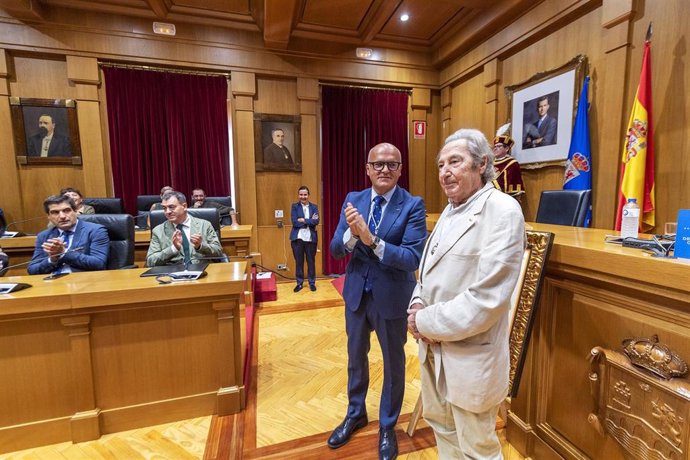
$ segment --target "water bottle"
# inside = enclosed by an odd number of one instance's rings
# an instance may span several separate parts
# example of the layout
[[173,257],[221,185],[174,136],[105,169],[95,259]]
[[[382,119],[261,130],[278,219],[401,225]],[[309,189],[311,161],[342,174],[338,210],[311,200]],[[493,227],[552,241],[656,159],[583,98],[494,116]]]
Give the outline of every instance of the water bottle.
[[640,209],[635,198],[629,198],[622,211],[621,237],[624,238],[630,237],[637,238],[639,225]]

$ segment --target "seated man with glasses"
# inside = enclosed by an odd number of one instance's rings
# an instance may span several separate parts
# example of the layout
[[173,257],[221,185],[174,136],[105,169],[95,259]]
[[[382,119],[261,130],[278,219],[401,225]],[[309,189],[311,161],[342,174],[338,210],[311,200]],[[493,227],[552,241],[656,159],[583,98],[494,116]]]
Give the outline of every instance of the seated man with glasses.
[[188,215],[186,195],[175,191],[167,191],[162,198],[162,205],[167,221],[157,226],[153,229],[149,248],[146,259],[146,264],[150,267],[163,265],[184,263],[188,264],[223,256],[222,248],[216,232],[210,222]]

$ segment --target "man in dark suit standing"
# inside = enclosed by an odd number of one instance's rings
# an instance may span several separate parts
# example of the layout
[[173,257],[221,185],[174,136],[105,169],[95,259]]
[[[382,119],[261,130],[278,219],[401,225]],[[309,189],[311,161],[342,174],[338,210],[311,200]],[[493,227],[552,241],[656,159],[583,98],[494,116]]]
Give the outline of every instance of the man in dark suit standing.
[[33,135],[29,138],[28,155],[32,157],[67,157],[72,156],[72,151],[70,142],[68,138],[55,132],[55,124],[52,116],[43,114],[39,118],[39,132]]
[[84,221],[78,221],[75,202],[67,195],[55,195],[47,198],[43,205],[52,227],[38,234],[32,260],[28,267],[28,274],[68,273],[73,272],[102,270],[106,269],[109,252],[109,238],[106,228],[101,225]]
[[319,216],[317,206],[309,201],[309,191],[308,187],[303,185],[298,190],[299,201],[292,204],[291,211],[291,215],[292,229],[290,233],[291,246],[295,260],[295,265],[296,285],[293,292],[299,292],[302,288],[304,277],[304,263],[306,258],[308,270],[308,280],[311,291],[316,291],[315,278],[315,258],[317,246],[317,236],[316,227],[319,223]]
[[329,447],[337,448],[348,442],[353,432],[368,424],[365,400],[369,382],[368,356],[371,329],[375,331],[382,350],[384,365],[384,376],[379,415],[379,459],[392,459],[398,457],[397,441],[394,429],[401,409],[405,382],[406,309],[416,282],[414,273],[419,263],[426,238],[425,207],[422,199],[397,186],[402,166],[400,151],[391,144],[383,143],[375,146],[369,152],[366,172],[372,184],[372,188],[349,193],[345,200],[338,225],[330,245],[331,252],[337,259],[352,254],[347,270],[343,294],[345,302],[346,331],[348,338],[348,410],[345,419],[333,432],[328,440]]

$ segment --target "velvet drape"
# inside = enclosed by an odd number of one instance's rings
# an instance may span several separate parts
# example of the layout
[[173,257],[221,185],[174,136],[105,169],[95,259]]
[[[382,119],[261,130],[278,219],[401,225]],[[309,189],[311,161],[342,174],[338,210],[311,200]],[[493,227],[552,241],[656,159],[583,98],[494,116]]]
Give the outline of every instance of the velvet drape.
[[406,167],[408,163],[408,93],[399,91],[330,86],[323,86],[322,91],[322,149],[323,155],[322,168],[323,188],[322,219],[324,240],[323,245],[323,270],[325,274],[344,274],[348,259],[336,260],[331,257],[329,243],[337,225],[343,202],[348,192],[360,190],[371,186],[365,170],[365,166],[369,150],[378,143],[385,142],[393,144],[401,151],[403,166],[402,174],[398,185],[407,188],[408,176]]
[[201,186],[209,196],[230,195],[229,166],[229,146],[227,104],[227,82],[224,76],[208,76],[108,67],[104,67],[109,133],[115,196],[122,197],[126,212],[136,214],[136,195],[157,194],[162,186],[169,185],[185,194],[189,199],[193,188]]

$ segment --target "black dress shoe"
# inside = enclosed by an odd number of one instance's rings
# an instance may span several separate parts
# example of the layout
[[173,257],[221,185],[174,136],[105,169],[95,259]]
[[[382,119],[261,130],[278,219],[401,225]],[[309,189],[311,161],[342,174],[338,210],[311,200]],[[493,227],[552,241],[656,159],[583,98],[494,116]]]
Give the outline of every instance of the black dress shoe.
[[327,443],[330,448],[335,449],[345,445],[350,439],[354,432],[364,427],[368,424],[368,419],[366,415],[359,418],[352,418],[346,417],[342,423],[335,429],[329,438]]
[[293,290],[293,292],[298,292],[302,290],[303,286],[301,285],[297,285]]
[[394,428],[386,429],[380,427],[379,436],[379,460],[393,460],[397,458],[398,454],[398,450],[397,439],[396,434]]
[[317,290],[316,286],[314,285],[310,285],[310,289],[312,292]]

